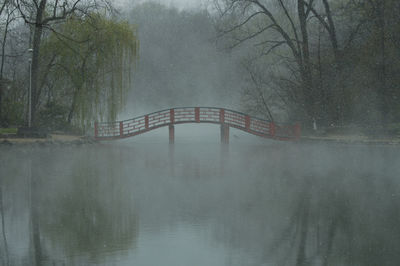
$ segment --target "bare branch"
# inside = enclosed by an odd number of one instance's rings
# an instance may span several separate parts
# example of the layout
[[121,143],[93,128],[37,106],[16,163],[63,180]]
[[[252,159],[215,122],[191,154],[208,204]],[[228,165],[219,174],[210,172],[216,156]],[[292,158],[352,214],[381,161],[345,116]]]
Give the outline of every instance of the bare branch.
[[260,11],[255,13],[254,13],[241,23],[240,23],[237,25],[236,25],[230,29],[226,31],[224,31],[219,35],[218,36],[218,37],[222,37],[224,35],[234,31],[242,27],[243,26],[253,18],[258,15],[261,14],[263,14],[264,13]]
[[9,0],[5,0],[2,5],[0,9],[0,15],[1,15],[5,7],[8,3]]
[[295,46],[287,32],[277,23],[277,21],[270,11],[262,4],[257,0],[249,0],[256,4],[259,8],[261,8],[264,12],[269,18],[272,21],[274,29],[279,33],[280,33],[283,38],[284,38],[288,45],[290,47],[295,58],[300,59],[301,59],[300,50],[297,50],[296,46]]
[[[219,15],[222,17],[226,15],[229,11],[230,10],[234,7],[234,5],[240,0],[233,0],[229,6],[223,11],[221,9],[222,13]],[[219,8],[219,5],[218,6]]]
[[268,52],[264,52],[264,51],[263,49],[262,55],[266,56],[276,48],[280,47],[282,45],[288,43],[285,41],[282,41],[278,42],[274,45],[270,47],[267,51]]
[[289,13],[286,7],[282,1],[283,0],[279,0],[279,2],[284,11],[284,12],[290,23],[292,28],[293,34],[294,32],[295,39],[297,43],[297,48],[299,52],[301,50],[299,38],[297,32],[297,30],[295,26],[294,22]]
[[44,25],[52,21],[61,20],[65,20],[68,15],[72,14],[77,10],[77,6],[81,0],[76,0],[72,6],[71,9],[67,10],[66,9],[64,4],[62,15],[56,15],[56,5],[54,5],[54,15],[51,17],[46,18],[42,21],[42,25]]
[[[331,43],[333,50],[335,58],[338,62],[339,58],[338,51],[339,47],[336,35],[335,25],[334,24],[331,13],[329,4],[326,0],[322,0],[325,8],[326,14],[326,18],[325,18],[315,10],[312,6],[308,6],[309,9],[319,21],[328,32],[330,37]],[[306,6],[307,5],[309,4],[305,2]]]
[[254,46],[258,47],[256,46],[262,46],[266,44],[272,43],[274,44],[279,43],[282,41],[272,40],[266,40],[261,42],[260,42],[254,45]]
[[367,19],[363,19],[358,23],[356,27],[350,34],[348,38],[344,47],[345,50],[349,49],[349,48],[363,25],[369,21]]
[[[25,23],[30,24],[35,24],[35,22],[29,20],[27,15],[26,15],[21,7],[20,2],[20,0],[16,0],[16,4],[17,8],[19,11],[21,15],[21,16]],[[37,7],[37,4],[35,0],[34,2]]]
[[311,9],[309,7],[312,7],[314,2],[314,0],[310,0],[310,2],[309,3],[305,2],[305,3],[308,8],[307,7],[306,13],[306,17],[308,17],[311,11]]
[[53,17],[56,17],[56,13],[58,5],[58,0],[56,0],[54,5],[53,8]]
[[267,112],[269,117],[272,122],[274,121],[274,119],[271,112],[270,108],[269,108],[264,96],[264,95],[259,85],[259,82],[257,81],[255,76],[253,72],[249,69],[248,70],[248,71],[254,84],[255,85],[258,92],[260,99],[261,97],[262,103]]
[[236,43],[230,47],[231,49],[238,46],[239,45],[244,42],[248,40],[252,39],[257,36],[269,29],[273,28],[275,25],[272,24],[250,35],[245,37],[245,38],[240,39],[236,39],[237,43]]

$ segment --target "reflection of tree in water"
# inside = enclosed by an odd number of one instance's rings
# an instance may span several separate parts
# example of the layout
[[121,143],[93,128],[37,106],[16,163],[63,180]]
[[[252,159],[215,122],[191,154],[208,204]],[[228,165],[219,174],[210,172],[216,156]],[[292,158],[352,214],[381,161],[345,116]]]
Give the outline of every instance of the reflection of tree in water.
[[3,237],[1,237],[4,251],[2,250],[1,249],[0,254],[3,259],[1,260],[2,264],[7,265],[9,265],[9,259],[8,248],[6,232],[5,219],[5,215],[3,201],[3,181],[1,177],[0,179],[0,214],[1,232],[2,230],[1,236]]
[[394,200],[388,195],[389,191],[381,189],[374,184],[372,177],[365,176],[357,180],[350,176],[341,177],[338,173],[327,173],[328,180],[317,176],[302,179],[308,181],[303,183],[303,187],[293,199],[294,203],[290,221],[285,228],[276,234],[276,241],[270,246],[271,250],[266,254],[271,255],[275,251],[280,249],[280,266],[292,262],[287,265],[397,265],[400,261],[399,249],[400,239],[400,230],[398,226],[399,218],[399,199]]
[[[284,226],[282,230],[276,232],[274,239],[270,245],[269,255],[276,253],[281,254],[279,259],[280,265],[330,265],[334,262],[334,266],[338,263],[341,265],[349,261],[350,257],[351,229],[351,221],[349,199],[338,183],[320,179],[316,177],[307,176],[305,177],[293,179],[294,183],[290,184],[298,190],[282,193],[292,198],[293,204],[289,210],[290,218],[288,223]],[[335,261],[338,257],[340,261]]]
[[[57,257],[57,249],[69,257],[88,256],[91,261],[101,261],[102,256],[109,256],[110,252],[116,252],[126,250],[134,246],[137,235],[137,218],[132,208],[121,193],[121,185],[117,170],[119,166],[112,162],[104,163],[107,158],[95,156],[97,161],[93,160],[94,153],[84,153],[73,159],[69,166],[72,172],[63,177],[65,181],[53,182],[50,186],[43,183],[42,191],[52,190],[52,192],[45,192],[41,200],[40,217],[39,222],[44,239],[51,240],[43,245],[51,257]],[[46,177],[48,183],[52,183],[51,176]],[[53,171],[57,173],[57,169],[52,168],[49,172]],[[92,157],[89,161],[85,156]]]
[[[229,247],[243,258],[234,257],[227,265],[311,265],[400,265],[399,238],[400,233],[399,182],[395,178],[400,175],[400,166],[389,167],[397,160],[385,158],[388,162],[371,164],[383,155],[367,154],[359,169],[347,161],[351,156],[343,157],[330,155],[320,159],[310,158],[303,160],[292,150],[281,152],[276,148],[266,161],[252,159],[267,157],[272,151],[256,153],[251,148],[249,156],[231,154],[227,160],[224,174],[216,178],[218,171],[218,163],[210,164],[211,156],[206,160],[193,156],[176,156],[175,161],[182,164],[176,170],[176,178],[166,178],[163,174],[168,164],[164,162],[153,168],[132,149],[111,151],[107,148],[103,149],[43,151],[22,158],[18,155],[18,160],[32,158],[32,180],[33,204],[32,215],[38,226],[37,230],[39,242],[33,243],[37,250],[42,248],[41,262],[52,265],[102,263],[115,252],[131,248],[135,243],[138,227],[138,217],[132,209],[132,202],[142,209],[141,216],[142,222],[154,221],[157,226],[169,222],[170,215],[184,214],[184,220],[192,224],[209,224],[215,227],[215,235]],[[27,194],[18,181],[13,187],[7,186],[7,202],[12,202],[13,206],[27,202],[22,195]],[[162,153],[153,155],[159,160],[163,157]],[[10,255],[15,248],[10,241]],[[71,261],[61,261],[65,254]],[[15,171],[9,170],[10,176],[14,177]],[[316,159],[314,164],[306,162]],[[133,178],[143,175],[147,178]],[[10,262],[16,261],[11,255]],[[8,229],[14,226],[7,223]],[[302,149],[298,153],[306,153]]]
[[[227,190],[234,191],[229,199],[231,205],[235,206],[229,214],[220,216],[220,221],[215,231],[216,237],[227,244],[231,249],[244,251],[249,254],[256,263],[242,262],[238,264],[233,260],[231,265],[315,265],[400,265],[400,186],[395,174],[399,172],[398,166],[392,167],[391,161],[370,163],[381,156],[381,152],[375,154],[368,154],[354,162],[348,161],[353,156],[324,154],[327,158],[310,158],[303,160],[286,155],[279,158],[268,157],[269,161],[262,166],[256,164],[246,170],[247,174],[242,177],[247,181],[235,181],[236,185],[227,184]],[[323,159],[328,163],[315,164],[308,161],[322,162]],[[261,169],[265,169],[264,174],[260,173]]]

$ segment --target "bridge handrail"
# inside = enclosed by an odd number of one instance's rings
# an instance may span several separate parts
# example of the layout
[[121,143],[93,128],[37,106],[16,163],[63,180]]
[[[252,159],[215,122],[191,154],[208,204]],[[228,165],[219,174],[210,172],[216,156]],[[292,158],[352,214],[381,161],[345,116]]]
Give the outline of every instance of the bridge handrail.
[[258,136],[281,139],[295,139],[299,138],[300,132],[300,127],[298,124],[294,125],[287,123],[276,123],[273,121],[257,117],[251,116],[242,112],[237,111],[225,108],[213,107],[176,107],[165,109],[128,119],[110,122],[95,122],[95,137],[98,139],[123,138],[136,135],[167,125],[185,123],[212,123],[225,124]]
[[[119,120],[111,122],[110,121],[106,121],[98,122],[98,124],[103,124],[114,123],[125,122],[143,117],[147,115],[151,116],[150,115],[163,112],[168,111],[172,109],[176,110],[177,109],[181,109],[196,108],[198,107],[190,107],[184,106],[186,107],[177,107],[165,109],[142,115],[136,117],[123,120]],[[205,108],[222,109],[246,116],[248,114],[238,111],[226,108],[213,107],[207,106],[200,106],[199,108]],[[256,119],[261,120],[267,122],[274,122],[271,120],[269,120],[262,118],[254,116],[249,116],[253,119]],[[279,123],[283,125],[284,124],[291,125],[288,123]]]

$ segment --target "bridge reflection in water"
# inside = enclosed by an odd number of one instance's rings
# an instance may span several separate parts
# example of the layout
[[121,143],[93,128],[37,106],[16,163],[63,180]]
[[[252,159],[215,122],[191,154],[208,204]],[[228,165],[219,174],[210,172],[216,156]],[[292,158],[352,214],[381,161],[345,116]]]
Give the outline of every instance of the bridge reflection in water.
[[236,111],[223,108],[209,107],[178,107],[159,111],[126,120],[109,122],[95,122],[95,136],[96,140],[107,140],[120,139],[135,136],[165,126],[169,126],[169,142],[174,144],[175,132],[174,124],[195,123],[209,123],[221,125],[221,142],[225,144],[229,143],[229,128],[233,127],[257,136],[279,140],[298,140],[300,137],[301,129],[299,124],[276,123],[276,122],[255,117]]

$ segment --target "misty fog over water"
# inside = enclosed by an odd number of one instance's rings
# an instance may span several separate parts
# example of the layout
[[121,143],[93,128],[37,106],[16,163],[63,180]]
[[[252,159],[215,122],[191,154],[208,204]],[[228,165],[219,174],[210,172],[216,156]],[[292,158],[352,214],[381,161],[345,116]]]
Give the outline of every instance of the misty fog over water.
[[127,104],[120,116],[124,119],[131,118],[132,113],[137,115],[173,107],[198,106],[215,106],[236,109],[240,108],[241,87],[246,83],[243,77],[244,73],[240,66],[240,54],[245,52],[241,50],[229,52],[221,46],[217,48],[217,34],[215,30],[215,26],[205,10],[181,10],[153,2],[149,2],[127,10],[123,14],[130,23],[137,26],[138,34],[140,40],[139,57],[134,74],[131,88],[127,96]]
[[[400,261],[399,240],[400,164],[400,153],[396,148],[373,146],[286,143],[254,138],[232,131],[233,138],[229,147],[220,146],[218,139],[207,138],[218,131],[216,127],[200,131],[198,127],[178,126],[184,132],[202,132],[204,137],[182,133],[174,146],[169,146],[164,129],[139,137],[117,142],[84,147],[2,147],[0,173],[2,177],[4,226],[10,265],[31,265],[38,256],[45,265],[397,265]],[[5,264],[4,234],[0,240],[1,263]]]
[[[341,266],[400,266],[400,78],[400,27],[400,2],[393,0],[328,1],[172,0],[109,0],[37,1],[40,5],[22,1],[0,1],[1,66],[0,71],[0,266],[50,265],[227,266]],[[106,137],[119,140],[103,141]]]

